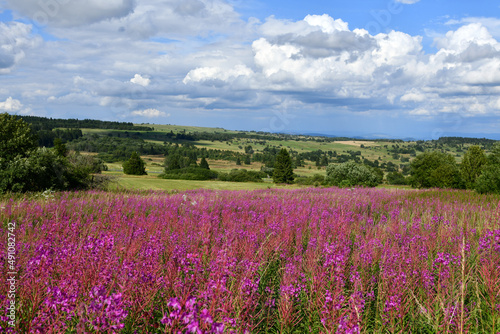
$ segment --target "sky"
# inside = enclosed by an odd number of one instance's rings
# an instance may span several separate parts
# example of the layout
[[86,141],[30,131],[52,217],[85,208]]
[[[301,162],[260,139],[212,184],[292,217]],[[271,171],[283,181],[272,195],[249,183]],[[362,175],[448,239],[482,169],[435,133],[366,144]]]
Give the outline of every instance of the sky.
[[442,136],[462,136],[500,139],[500,1],[496,0],[299,0],[280,1],[271,0],[0,0],[0,112],[58,118],[98,119],[142,123],[188,125],[289,133],[309,133],[370,138],[436,139]]

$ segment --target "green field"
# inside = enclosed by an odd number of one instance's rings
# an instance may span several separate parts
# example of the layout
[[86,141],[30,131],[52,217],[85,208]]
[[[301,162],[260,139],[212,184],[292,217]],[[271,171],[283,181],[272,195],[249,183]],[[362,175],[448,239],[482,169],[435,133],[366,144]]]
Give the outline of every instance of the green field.
[[109,190],[120,189],[149,190],[163,190],[168,191],[177,190],[181,191],[186,190],[199,189],[236,190],[251,190],[273,188],[284,188],[289,189],[298,188],[301,186],[295,185],[290,185],[284,186],[276,185],[271,182],[254,183],[250,182],[234,182],[212,181],[173,180],[162,179],[152,176],[136,176],[124,175],[116,178],[109,186]]

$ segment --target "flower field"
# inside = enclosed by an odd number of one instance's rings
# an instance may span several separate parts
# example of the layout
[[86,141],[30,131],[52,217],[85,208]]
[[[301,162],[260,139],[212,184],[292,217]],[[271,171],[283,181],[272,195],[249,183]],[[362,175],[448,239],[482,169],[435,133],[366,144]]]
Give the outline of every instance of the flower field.
[[[472,192],[435,190],[419,191],[376,189],[297,189],[293,190],[221,191],[200,190],[174,194],[151,192],[108,193],[104,192],[65,192],[42,198],[0,200],[2,283],[15,268],[17,282],[15,327],[8,325],[8,283],[0,285],[0,332],[41,333],[491,333],[500,333],[500,197],[478,195]],[[15,235],[15,267],[9,269],[8,242],[8,231]]]

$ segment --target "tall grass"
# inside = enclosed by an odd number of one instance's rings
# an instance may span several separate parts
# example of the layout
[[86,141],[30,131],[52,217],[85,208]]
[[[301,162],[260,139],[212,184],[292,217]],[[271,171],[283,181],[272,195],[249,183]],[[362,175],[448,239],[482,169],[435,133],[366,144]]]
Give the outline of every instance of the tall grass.
[[373,189],[312,189],[270,190],[251,191],[216,191],[200,190],[171,194],[156,192],[65,192],[27,198],[0,199],[0,221],[2,225],[0,244],[1,280],[7,282],[7,222],[16,222],[16,261],[18,276],[16,328],[9,327],[4,313],[7,307],[7,284],[0,285],[1,332],[44,333],[411,333],[498,333],[500,329],[500,198],[461,191],[416,191]]

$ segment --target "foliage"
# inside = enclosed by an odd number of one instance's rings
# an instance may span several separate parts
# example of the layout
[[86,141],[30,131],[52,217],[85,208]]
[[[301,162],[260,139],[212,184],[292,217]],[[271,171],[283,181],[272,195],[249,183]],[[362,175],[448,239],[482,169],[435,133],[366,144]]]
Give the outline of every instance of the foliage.
[[482,148],[478,146],[471,146],[464,155],[460,168],[461,175],[467,189],[471,189],[473,188],[477,178],[481,174],[482,168],[487,162],[486,156]]
[[2,113],[0,116],[0,168],[7,163],[13,160],[17,157],[27,157],[31,152],[37,148],[37,140],[28,124],[21,119],[15,116],[12,116],[6,113]]
[[388,184],[395,185],[406,185],[408,182],[404,175],[400,172],[389,172],[386,177]]
[[500,193],[500,144],[498,143],[493,146],[492,152],[488,155],[486,164],[481,167],[481,174],[477,178],[474,185],[474,189],[480,193]]
[[65,144],[64,145],[62,141],[60,138],[56,138],[54,141],[54,149],[56,153],[56,155],[63,157],[65,157],[68,153],[68,151]]
[[326,181],[330,184],[341,187],[363,186],[374,187],[382,182],[379,174],[374,169],[364,165],[350,161],[340,164],[329,164],[326,170]]
[[317,186],[321,185],[325,183],[325,178],[323,175],[319,174],[313,174],[315,175],[309,177],[307,176],[300,176],[295,178],[295,184],[304,185],[313,185]]
[[293,183],[294,177],[293,172],[292,161],[290,156],[287,150],[283,148],[276,157],[276,160],[274,166],[273,181],[276,183]]
[[[65,157],[56,154],[54,150],[45,148],[41,148],[34,151],[27,157],[18,157],[8,163],[5,169],[0,172],[0,192],[12,191],[13,192],[42,191],[48,189],[58,190],[81,189],[85,189],[91,187],[93,179],[90,173],[100,173],[100,168],[94,165],[99,165],[92,157],[86,158],[81,158],[73,157],[69,160]],[[89,164],[95,166],[90,169]]]
[[218,179],[221,181],[244,182],[264,182],[261,180],[267,176],[266,173],[259,171],[248,171],[245,169],[234,169],[229,173],[219,173]]
[[211,169],[209,167],[209,165],[206,159],[204,158],[206,157],[203,157],[200,162],[200,168],[209,169],[207,170]]
[[165,170],[165,172],[159,175],[160,178],[167,179],[171,179],[194,180],[212,180],[218,178],[218,173],[214,171],[199,167],[185,167],[185,168],[170,170]]
[[123,163],[123,171],[125,174],[132,175],[147,175],[145,168],[145,163],[137,153],[138,152],[133,152],[131,155],[129,160]]
[[463,182],[460,175],[460,172],[455,161],[454,157],[450,154],[438,151],[433,151],[431,152],[425,152],[416,156],[416,157],[411,163],[411,169],[410,186],[421,188],[430,188],[434,187],[441,188],[461,188]]

